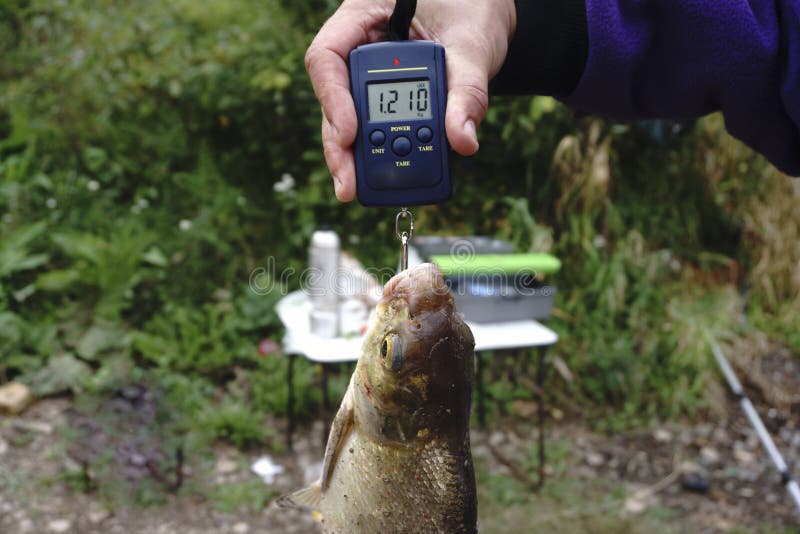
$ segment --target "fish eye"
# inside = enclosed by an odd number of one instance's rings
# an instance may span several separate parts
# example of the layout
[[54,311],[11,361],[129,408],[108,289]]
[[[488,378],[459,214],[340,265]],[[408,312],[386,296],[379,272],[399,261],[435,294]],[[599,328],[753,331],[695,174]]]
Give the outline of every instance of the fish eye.
[[390,333],[384,337],[380,349],[380,353],[384,366],[389,368],[394,371],[398,371],[402,366],[404,362],[404,355],[402,338],[396,333]]

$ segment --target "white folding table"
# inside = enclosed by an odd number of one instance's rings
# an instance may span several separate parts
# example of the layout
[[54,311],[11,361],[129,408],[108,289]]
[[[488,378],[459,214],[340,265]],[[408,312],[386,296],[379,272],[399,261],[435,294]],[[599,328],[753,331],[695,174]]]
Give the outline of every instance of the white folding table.
[[[355,335],[332,338],[321,337],[311,332],[310,323],[311,304],[306,293],[301,290],[290,293],[278,302],[276,311],[285,328],[283,350],[289,359],[287,367],[287,380],[288,390],[287,409],[288,413],[287,446],[291,451],[294,426],[294,393],[293,376],[294,358],[299,355],[313,362],[322,364],[323,374],[323,400],[326,411],[330,411],[327,387],[327,364],[338,364],[357,361],[361,352],[363,335]],[[487,351],[535,347],[539,348],[538,355],[536,384],[539,389],[536,393],[539,398],[538,406],[540,483],[542,479],[542,468],[544,464],[543,409],[543,390],[546,349],[558,341],[557,334],[537,321],[531,319],[494,323],[481,323],[467,322],[472,331],[475,341],[476,367],[476,406],[479,425],[484,426],[485,420],[482,353]]]

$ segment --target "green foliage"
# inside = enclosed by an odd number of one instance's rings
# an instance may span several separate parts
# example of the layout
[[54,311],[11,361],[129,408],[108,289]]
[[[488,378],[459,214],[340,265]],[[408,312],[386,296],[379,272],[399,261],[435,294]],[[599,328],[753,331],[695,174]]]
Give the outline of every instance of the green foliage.
[[[283,333],[273,307],[282,294],[299,286],[310,234],[320,224],[334,227],[346,247],[369,267],[394,266],[397,254],[392,211],[336,203],[321,149],[318,105],[303,67],[303,51],[336,2],[319,0],[297,4],[258,0],[110,3],[97,0],[7,1],[0,6],[0,308],[0,377],[32,380],[43,394],[69,390],[104,394],[131,381],[146,380],[165,391],[184,431],[198,440],[224,439],[245,447],[272,440],[263,421],[286,413],[286,357],[257,353],[261,339],[279,340]],[[611,428],[689,413],[702,405],[709,369],[701,334],[704,329],[732,329],[739,315],[733,281],[716,279],[729,266],[749,265],[755,255],[743,243],[742,199],[767,187],[758,180],[765,162],[722,138],[720,120],[705,121],[665,144],[640,127],[581,118],[548,97],[495,98],[481,127],[481,152],[473,158],[453,158],[454,199],[445,205],[416,211],[419,232],[459,235],[484,234],[511,240],[519,250],[550,250],[563,261],[553,325],[562,338],[553,350],[577,376],[561,400],[589,410],[599,424]],[[800,347],[792,305],[778,302],[781,292],[753,310],[754,324],[769,325],[794,347]],[[309,416],[320,400],[318,367],[301,360],[294,365],[298,415]],[[533,399],[531,388],[504,375],[499,366],[490,370],[487,385],[504,413],[509,402]],[[264,296],[247,285],[258,268],[274,288]],[[346,387],[346,373],[331,380],[332,400]],[[54,372],[68,379],[56,384],[43,379]]]
[[262,447],[267,439],[268,433],[263,424],[263,414],[258,413],[243,405],[227,402],[220,405],[211,407],[204,413],[200,414],[198,421],[199,425],[211,434],[215,439],[226,440],[241,448]]
[[29,244],[41,235],[45,229],[45,224],[37,223],[24,227],[18,228],[7,235],[3,235],[0,244],[0,280],[10,276],[14,273],[37,268],[47,263],[49,259],[48,255],[41,253],[32,255],[29,251]]
[[218,486],[211,495],[212,500],[216,508],[222,512],[230,514],[250,512],[255,513],[263,510],[272,499],[278,496],[277,492],[267,486],[259,479],[250,479]]
[[579,376],[578,385],[582,394],[596,406],[617,406],[619,411],[604,422],[614,427],[653,422],[660,417],[671,417],[697,409],[703,402],[703,394],[708,377],[707,348],[702,337],[702,329],[730,327],[738,317],[727,301],[736,295],[701,293],[694,295],[686,289],[687,277],[674,270],[677,261],[669,250],[648,251],[642,235],[633,230],[610,251],[598,240],[593,248],[573,242],[566,235],[558,247],[582,247],[584,262],[566,267],[565,277],[573,277],[577,285],[560,305],[565,317],[555,323],[563,337],[556,350]]
[[255,346],[245,347],[241,344],[235,316],[221,305],[207,305],[200,309],[194,309],[169,305],[165,308],[165,314],[157,316],[145,326],[145,332],[134,333],[133,345],[141,354],[143,358],[157,365],[181,372],[192,371],[204,374],[211,374],[223,372],[237,362],[246,363],[255,357]]
[[91,369],[82,361],[69,354],[53,355],[49,360],[47,365],[33,373],[24,376],[25,382],[29,384],[35,395],[40,397],[62,393],[70,391],[75,392],[80,390],[84,382],[91,377]]
[[131,304],[133,289],[147,277],[153,276],[152,269],[140,268],[147,258],[145,254],[153,239],[148,233],[136,225],[130,224],[114,228],[107,240],[90,233],[56,233],[51,236],[56,247],[72,262],[70,266],[64,269],[50,271],[42,275],[36,283],[40,288],[52,291],[71,290],[90,293],[95,301],[94,313],[100,318],[115,321]]

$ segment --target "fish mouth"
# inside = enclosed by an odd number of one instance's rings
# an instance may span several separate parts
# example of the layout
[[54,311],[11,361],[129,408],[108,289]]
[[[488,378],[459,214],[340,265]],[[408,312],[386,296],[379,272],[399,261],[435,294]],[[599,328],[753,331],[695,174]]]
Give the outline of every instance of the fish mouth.
[[390,301],[396,299],[402,299],[407,302],[409,312],[412,316],[427,311],[431,311],[446,307],[453,307],[453,301],[448,287],[439,268],[431,263],[423,263],[401,272],[392,277],[384,287],[383,296],[383,301]]

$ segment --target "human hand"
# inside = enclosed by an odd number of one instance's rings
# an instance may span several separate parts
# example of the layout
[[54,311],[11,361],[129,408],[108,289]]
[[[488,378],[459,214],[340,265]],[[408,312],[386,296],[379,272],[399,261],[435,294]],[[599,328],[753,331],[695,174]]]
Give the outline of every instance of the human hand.
[[[410,38],[431,40],[442,44],[446,50],[448,93],[445,127],[450,145],[458,153],[465,156],[474,154],[478,149],[477,128],[486,113],[488,105],[488,82],[499,70],[505,59],[509,41],[515,29],[516,13],[513,0],[423,0],[418,3],[416,14],[411,24]],[[386,25],[394,7],[393,0],[345,0],[336,12],[322,27],[306,52],[305,63],[317,97],[322,106],[322,137],[325,159],[333,178],[336,197],[341,201],[351,201],[355,194],[355,166],[351,147],[357,133],[357,118],[349,87],[347,60],[350,51],[360,45],[384,40]]]

